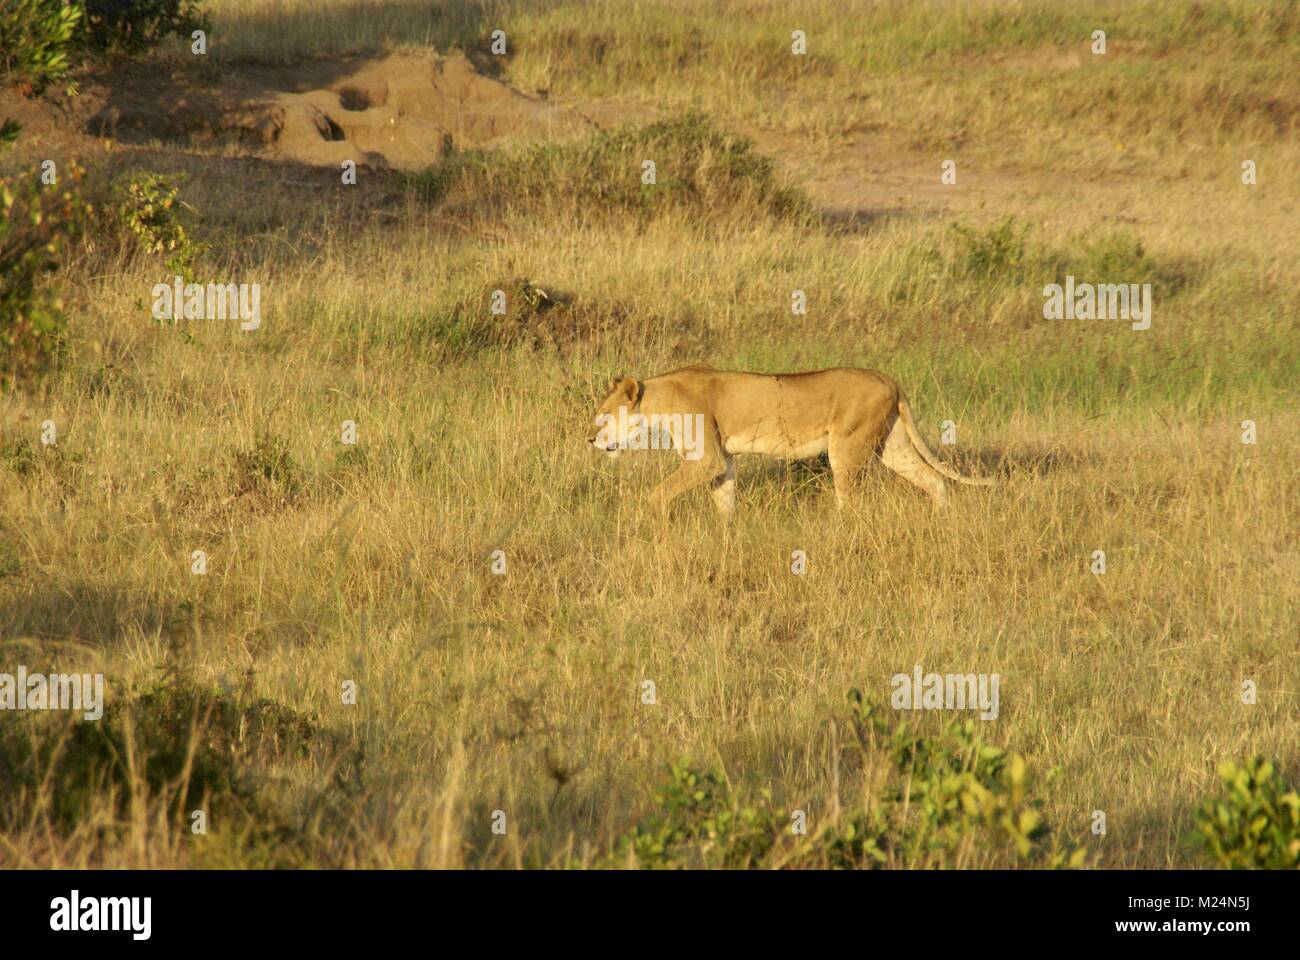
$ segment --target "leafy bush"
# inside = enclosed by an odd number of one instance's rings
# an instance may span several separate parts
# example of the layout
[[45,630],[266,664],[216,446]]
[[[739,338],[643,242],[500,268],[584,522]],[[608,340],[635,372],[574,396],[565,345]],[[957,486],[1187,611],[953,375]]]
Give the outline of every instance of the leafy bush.
[[190,282],[195,280],[195,259],[206,247],[192,239],[177,215],[177,207],[189,207],[177,198],[179,187],[175,178],[152,172],[135,172],[118,179],[112,187],[117,200],[114,213],[118,222],[148,255],[166,254],[165,263],[168,270]]
[[983,231],[955,224],[953,228],[961,241],[960,252],[956,265],[958,273],[977,280],[998,279],[1014,280],[1022,276],[1026,260],[1026,243],[1027,227],[1019,223],[1014,216],[1008,215],[996,225]]
[[1117,283],[1142,282],[1150,279],[1155,272],[1155,265],[1144,249],[1140,240],[1127,232],[1115,232],[1095,240],[1086,247],[1084,263],[1081,269],[1087,278]]
[[196,0],[84,0],[86,22],[82,41],[88,49],[98,52],[119,52],[129,55],[138,54],[155,48],[169,35],[189,36],[194,30],[208,30],[209,25]]
[[[1042,801],[1033,795],[1035,779],[1023,755],[984,742],[977,720],[953,720],[935,737],[922,736],[905,721],[891,727],[857,690],[851,691],[848,721],[860,751],[869,756],[887,748],[895,777],[881,795],[882,808],[857,825],[857,833],[867,835],[871,826],[897,861],[911,865],[933,865],[966,855],[975,845],[1011,850],[1019,860],[1050,866],[1081,866],[1086,852],[1070,842],[1062,846],[1048,843],[1051,832],[1042,814]],[[1054,780],[1060,770],[1049,770],[1046,781]],[[888,834],[881,832],[878,824],[889,824]]]
[[233,477],[236,495],[255,493],[280,502],[292,501],[301,490],[301,476],[299,468],[286,443],[275,435],[259,432],[251,449],[237,451],[234,456]]
[[[138,775],[153,793],[176,790],[176,815],[202,804],[205,797],[237,797],[249,795],[235,762],[237,741],[255,744],[264,738],[298,744],[312,734],[309,724],[281,706],[269,703],[240,708],[231,698],[184,683],[162,682],[145,691],[128,705],[116,704],[106,709],[101,723],[72,725],[66,745],[59,751],[11,749],[11,755],[20,757],[19,767],[30,781],[53,764],[53,774],[61,786],[53,800],[58,823],[73,828],[85,817],[96,795],[106,795],[104,787],[110,784],[127,789],[132,775]],[[130,753],[137,754],[137,771],[127,765]],[[126,789],[119,791],[118,800],[125,803]]]
[[35,470],[39,462],[36,448],[28,438],[19,437],[0,444],[0,464],[19,476],[28,476]]
[[643,867],[705,867],[744,868],[760,865],[776,843],[782,826],[791,822],[770,807],[770,793],[763,791],[757,804],[742,804],[719,772],[697,766],[684,759],[669,766],[669,781],[657,790],[656,799],[664,811],[634,826],[620,840],[613,864],[631,862]]
[[760,866],[851,868],[961,866],[978,860],[1052,867],[1082,867],[1087,851],[1073,843],[1055,844],[1033,793],[1034,779],[1023,756],[983,742],[975,720],[950,722],[935,738],[919,735],[905,721],[891,727],[858,691],[851,691],[847,725],[854,735],[853,749],[866,768],[882,762],[889,776],[885,785],[866,796],[858,809],[843,814],[808,837],[793,835],[791,813],[774,807],[768,790],[747,801],[737,794],[718,771],[680,761],[670,766],[668,782],[655,794],[661,811],[639,822],[621,836],[607,866],[738,868]]
[[1081,256],[1075,255],[1062,258],[1076,277],[1094,282],[1117,283],[1151,283],[1155,291],[1162,297],[1169,297],[1194,284],[1203,272],[1205,265],[1196,261],[1153,257],[1138,238],[1125,231],[1115,231],[1098,237],[1085,245]]
[[1258,756],[1246,760],[1243,764],[1227,763],[1218,768],[1225,795],[1205,800],[1195,815],[1196,824],[1191,838],[1222,866],[1230,868],[1300,869],[1300,793],[1286,785],[1274,764]]
[[487,298],[489,308],[492,296],[498,288],[505,294],[508,313],[512,306],[515,312],[532,315],[542,314],[560,304],[564,298],[553,296],[530,279],[522,277],[515,277],[502,284],[494,284]]
[[[1043,301],[1036,295],[1047,280],[1063,284],[1067,275],[1087,283],[1151,283],[1159,296],[1169,297],[1193,285],[1204,266],[1195,261],[1153,257],[1136,237],[1122,230],[1074,239],[1057,246],[1034,241],[1030,238],[1028,225],[1009,214],[992,226],[984,228],[953,224],[954,247],[941,244],[920,251],[916,273],[925,281],[936,265],[944,281],[959,281],[962,300],[983,292],[1024,294],[1037,315]],[[901,290],[913,292],[916,285],[903,285]]]
[[6,469],[24,480],[39,477],[67,491],[75,490],[85,476],[85,453],[74,446],[69,446],[66,435],[56,444],[36,443],[26,437],[14,437],[0,444],[0,469]]
[[206,17],[200,12],[198,0],[83,0],[74,3],[63,0],[6,0],[0,7],[0,81],[21,87],[28,94],[39,94],[51,85],[63,80],[85,52],[134,55],[153,49],[169,35],[189,36],[195,29],[210,29]]
[[[561,207],[574,218],[634,215],[643,221],[661,213],[690,209],[697,214],[760,213],[783,218],[807,213],[810,204],[799,189],[779,183],[772,159],[756,152],[750,139],[721,131],[706,114],[693,113],[643,126],[599,132],[583,142],[539,144],[515,154],[477,152],[449,154],[443,161],[414,178],[415,185],[429,200],[449,199],[478,208],[482,212],[554,210]],[[643,162],[655,162],[655,184],[642,184]]]
[[19,85],[25,92],[39,94],[48,86],[63,80],[72,66],[71,51],[72,41],[83,24],[84,10],[80,4],[66,4],[61,0],[7,0],[0,8],[0,77],[5,83]]
[[[97,842],[107,848],[118,846],[145,815],[154,830],[166,826],[178,837],[189,837],[190,813],[198,808],[208,812],[210,829],[239,837],[239,843],[264,851],[268,866],[293,865],[299,832],[288,816],[283,799],[272,794],[258,771],[291,755],[328,759],[339,751],[339,741],[309,718],[270,700],[254,700],[241,693],[217,691],[174,676],[159,681],[133,697],[108,705],[99,722],[78,722],[76,716],[9,713],[0,717],[0,830],[17,833],[34,828],[49,836],[66,836],[92,828]],[[193,850],[201,860],[208,852],[205,845]]]
[[61,191],[43,186],[36,174],[12,180],[0,178],[0,304],[0,388],[9,389],[37,377],[53,364],[67,328],[61,301],[43,281],[46,275],[59,269],[66,259],[70,241],[80,234],[90,209],[82,199],[77,185],[83,172],[73,164],[64,175],[73,185]]

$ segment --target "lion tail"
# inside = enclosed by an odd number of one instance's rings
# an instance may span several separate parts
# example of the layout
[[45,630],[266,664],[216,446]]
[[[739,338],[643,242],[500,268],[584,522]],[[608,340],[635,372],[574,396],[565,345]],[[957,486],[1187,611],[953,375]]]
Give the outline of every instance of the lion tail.
[[914,446],[928,464],[943,476],[960,483],[981,486],[992,486],[998,482],[993,478],[979,477],[966,477],[956,472],[936,457],[923,440],[913,420],[909,407],[900,390],[898,404],[898,411],[908,436]]

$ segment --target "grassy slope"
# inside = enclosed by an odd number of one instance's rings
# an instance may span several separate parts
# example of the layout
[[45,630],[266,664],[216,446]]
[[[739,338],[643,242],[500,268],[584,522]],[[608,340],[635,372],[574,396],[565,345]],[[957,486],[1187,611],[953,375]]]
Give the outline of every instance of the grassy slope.
[[[1014,180],[951,201],[976,238],[966,239],[931,205],[854,230],[773,217],[741,199],[634,221],[545,202],[550,180],[520,181],[502,208],[473,177],[458,182],[441,210],[412,191],[356,200],[332,185],[295,186],[262,166],[160,150],[114,161],[185,173],[213,273],[266,283],[268,322],[254,339],[216,324],[157,330],[136,305],[161,272],[154,262],[95,262],[74,279],[76,350],[46,396],[0,398],[7,463],[0,467],[0,532],[18,566],[0,581],[0,629],[32,667],[101,663],[116,691],[169,667],[231,682],[310,715],[365,753],[353,790],[329,791],[330,769],[311,757],[277,758],[262,789],[310,844],[236,835],[219,814],[204,845],[135,821],[131,843],[51,842],[37,823],[6,832],[0,862],[460,864],[584,863],[647,805],[668,757],[720,759],[731,776],[823,818],[833,808],[826,720],[854,685],[885,699],[889,675],[912,668],[1001,673],[1004,709],[990,736],[1066,773],[1048,792],[1049,819],[1080,835],[1092,810],[1106,810],[1110,833],[1093,844],[1106,865],[1188,864],[1177,838],[1220,760],[1258,750],[1296,764],[1297,467],[1296,186],[1275,172],[1295,161],[1295,30],[1268,4],[1208,5],[1197,20],[1174,4],[1102,5],[1083,11],[999,3],[914,13],[874,3],[789,24],[779,4],[732,4],[739,28],[686,15],[684,4],[508,5],[481,18],[431,22],[399,3],[361,18],[346,4],[289,5],[280,26],[263,19],[269,3],[213,4],[237,60],[348,53],[421,42],[469,44],[501,21],[519,47],[508,76],[573,104],[612,98],[672,110],[698,104],[734,126],[776,128],[819,151],[835,151],[851,128],[894,134],[901,164],[958,156]],[[951,418],[968,468],[1002,466],[1003,488],[962,492],[945,515],[875,470],[851,515],[835,513],[820,469],[742,461],[739,521],[723,533],[700,496],[686,498],[666,533],[644,517],[640,501],[667,463],[593,464],[579,437],[594,394],[616,369],[643,374],[697,358],[763,370],[861,362],[903,381],[930,438]],[[1152,330],[1041,319],[1041,284],[1099,269],[1155,278],[1160,298]],[[504,344],[480,326],[485,292],[516,275],[573,298],[536,322],[542,346]],[[282,439],[296,464],[296,487],[253,477],[235,459],[266,433]],[[13,445],[48,417],[60,425],[60,452],[23,471]],[[1060,55],[1106,27],[1116,56],[1061,69]],[[1004,213],[1021,216],[1025,247],[999,245],[989,229]],[[809,30],[814,57],[797,66],[782,50],[792,25]],[[1259,157],[1263,177],[1252,191],[1236,180],[1241,156]],[[359,422],[361,454],[336,443],[341,420]],[[338,704],[342,678],[361,682],[358,707]],[[846,773],[837,800],[852,807],[863,783]],[[508,837],[490,837],[488,814],[509,811]],[[810,316],[788,315],[794,288],[809,292]],[[212,557],[206,578],[188,574],[193,549]],[[787,572],[792,549],[809,552],[808,576]],[[638,705],[643,679],[657,682],[659,706]],[[1242,678],[1259,683],[1259,705],[1239,703]],[[505,548],[509,573],[493,577],[486,556]],[[1256,447],[1237,440],[1245,418],[1260,424]],[[1105,578],[1087,572],[1094,549],[1108,553]]]

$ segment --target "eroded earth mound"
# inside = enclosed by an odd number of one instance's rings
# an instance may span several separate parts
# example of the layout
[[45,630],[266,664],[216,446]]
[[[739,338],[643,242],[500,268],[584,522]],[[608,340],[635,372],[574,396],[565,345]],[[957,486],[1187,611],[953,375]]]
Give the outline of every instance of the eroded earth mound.
[[415,171],[437,160],[447,149],[486,146],[506,136],[533,138],[571,135],[589,128],[586,119],[530,97],[479,71],[464,57],[397,54],[378,60],[316,62],[293,67],[260,69],[223,76],[220,86],[174,85],[169,90],[155,82],[115,84],[102,106],[87,119],[86,132],[111,139],[184,141],[190,143],[235,143],[252,153],[314,165],[337,165],[344,161]]

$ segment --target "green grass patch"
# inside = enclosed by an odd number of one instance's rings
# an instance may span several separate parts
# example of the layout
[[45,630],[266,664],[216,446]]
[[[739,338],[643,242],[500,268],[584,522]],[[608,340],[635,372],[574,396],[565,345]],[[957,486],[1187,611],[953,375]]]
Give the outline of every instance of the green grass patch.
[[808,216],[811,207],[801,189],[781,182],[772,159],[758,152],[750,139],[725,131],[705,114],[692,111],[667,120],[598,133],[577,143],[543,143],[512,153],[474,152],[455,154],[411,179],[414,188],[427,199],[488,216],[531,214],[562,215],[584,223],[632,217],[643,223],[660,216],[689,214],[702,219],[758,215],[784,219]]

